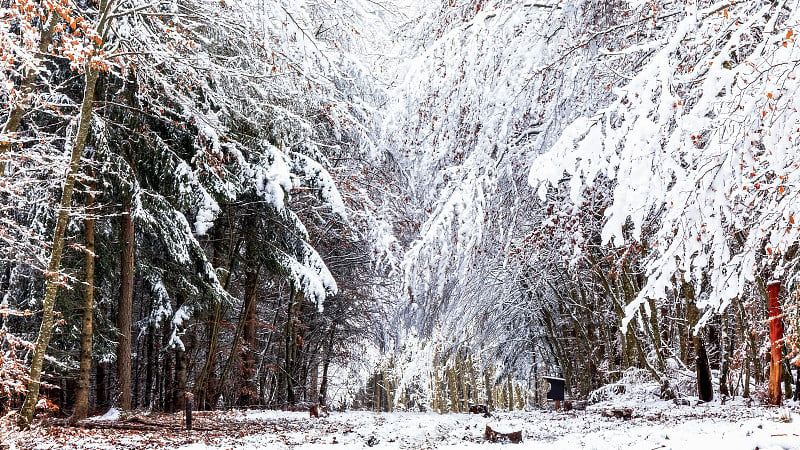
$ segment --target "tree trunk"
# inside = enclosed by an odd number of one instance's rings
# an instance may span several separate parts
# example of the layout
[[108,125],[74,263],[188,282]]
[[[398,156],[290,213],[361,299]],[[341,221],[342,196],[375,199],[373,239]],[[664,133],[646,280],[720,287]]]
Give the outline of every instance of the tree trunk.
[[696,366],[697,376],[698,394],[699,398],[705,402],[710,402],[713,398],[713,390],[711,374],[704,342],[701,336],[695,334],[694,336],[696,349]]
[[[33,418],[38,399],[44,358],[51,336],[54,320],[53,311],[57,293],[62,281],[60,273],[60,264],[65,240],[64,236],[68,221],[74,187],[77,177],[80,160],[88,135],[92,117],[96,83],[99,75],[99,67],[90,62],[86,64],[85,87],[81,107],[77,133],[70,157],[70,162],[62,192],[58,215],[54,233],[50,259],[46,276],[46,287],[41,324],[31,363],[27,393],[18,420],[18,425],[24,429],[28,428]],[[103,36],[107,20],[109,0],[100,0],[99,10],[102,16],[98,26],[98,34]]]
[[661,330],[659,325],[658,312],[654,298],[648,298],[648,303],[650,311],[649,322],[652,340],[656,356],[657,369],[662,375],[666,370],[666,366],[663,355],[663,345],[661,337]]
[[[172,356],[168,353],[163,353],[160,359],[162,362],[161,371],[161,375],[159,378],[161,384],[161,388],[159,392],[159,407],[160,411],[173,412],[174,410],[172,403],[173,394],[175,385],[174,382]],[[161,349],[165,349],[169,347],[170,336],[168,332],[164,332],[161,337]]]
[[[94,233],[95,229],[94,205],[95,201],[94,195],[90,192],[87,194],[85,228],[85,285],[83,295],[81,341],[78,387],[75,397],[75,407],[71,421],[74,423],[87,417],[92,357],[93,319],[95,239]],[[93,186],[88,186],[91,191]]]
[[152,325],[148,325],[148,331],[146,337],[146,341],[147,363],[145,375],[145,389],[144,396],[145,408],[150,409],[153,407],[154,399],[152,393],[155,388],[154,383],[154,375],[157,370],[157,359],[155,353],[155,330]]
[[244,385],[240,394],[238,402],[239,406],[250,406],[258,403],[257,390],[257,381],[255,375],[255,363],[257,358],[256,347],[256,336],[255,325],[257,320],[256,313],[256,308],[260,268],[255,268],[257,269],[248,271],[245,282],[245,302],[244,309],[245,313],[244,324],[243,340],[245,347],[242,353],[242,360]]
[[491,411],[494,407],[492,391],[493,385],[492,387],[491,376],[489,370],[485,368],[484,373],[484,381],[486,396],[486,403]]
[[719,382],[720,386],[720,394],[724,397],[729,397],[731,394],[729,387],[729,375],[731,363],[731,355],[733,347],[731,337],[728,331],[728,321],[727,314],[723,313],[721,318],[720,335],[720,352],[721,362]]
[[792,391],[793,386],[792,385],[794,381],[791,374],[791,370],[788,362],[784,359],[781,365],[782,371],[783,391],[785,399],[790,400],[793,398]]
[[694,286],[687,282],[683,282],[682,286],[686,300],[686,315],[688,323],[688,330],[694,346],[696,356],[695,361],[698,392],[698,397],[705,402],[710,402],[713,398],[713,392],[712,379],[707,354],[703,340],[699,330],[695,331],[696,326],[699,321],[699,312],[695,304]]
[[117,323],[119,335],[119,341],[117,349],[118,397],[118,407],[125,412],[131,410],[131,333],[133,294],[135,246],[134,236],[135,232],[132,214],[130,197],[125,197],[122,202],[121,229],[121,241],[122,245],[120,283]]
[[446,381],[448,390],[449,398],[449,408],[450,412],[459,412],[459,407],[457,383],[458,383],[457,378],[456,371],[455,367],[451,367],[446,369]]
[[187,372],[187,353],[184,348],[176,347],[175,350],[175,381],[172,394],[172,407],[174,411],[181,411],[185,409]]
[[769,298],[769,319],[771,351],[769,386],[769,403],[773,405],[782,405],[782,398],[781,381],[783,373],[782,361],[783,359],[782,350],[783,328],[781,317],[782,313],[779,298],[780,282],[773,282],[767,286]]
[[[184,335],[181,345],[174,345],[175,363],[175,374],[171,402],[173,411],[181,411],[185,410],[186,395],[187,387],[187,365],[188,367],[187,349],[190,337],[189,335]],[[182,307],[185,302],[182,294],[178,294],[176,300],[176,310]]]
[[290,299],[287,306],[287,319],[285,329],[285,340],[284,366],[283,375],[285,379],[285,386],[286,400],[288,404],[294,404],[295,400],[294,390],[293,369],[294,365],[293,356],[293,350],[295,338],[295,330],[293,325],[294,315],[293,315],[296,302],[295,296],[299,296],[292,284],[290,292]]
[[322,406],[327,404],[328,374],[330,364],[332,360],[334,339],[335,335],[335,325],[331,325],[327,341],[325,352],[325,356],[323,361],[322,378],[319,391],[319,402]]
[[100,361],[96,364],[95,379],[95,407],[100,408],[105,408],[108,404],[108,394],[107,385],[108,363]]

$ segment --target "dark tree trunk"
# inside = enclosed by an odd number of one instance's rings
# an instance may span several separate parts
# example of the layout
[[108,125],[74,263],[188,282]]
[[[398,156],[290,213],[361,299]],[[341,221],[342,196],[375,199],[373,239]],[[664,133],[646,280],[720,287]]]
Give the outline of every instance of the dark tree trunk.
[[[173,368],[174,368],[171,356],[169,353],[161,353],[165,356],[161,358],[163,362],[160,379],[161,379],[161,388],[159,403],[159,409],[166,412],[174,412],[174,408],[172,403],[174,387]],[[169,333],[164,333],[162,336],[162,342],[161,349],[165,349],[168,348],[169,342]]]
[[[188,363],[187,356],[187,348],[188,336],[184,336],[180,344],[175,344],[175,368],[174,387],[172,393],[172,406],[175,411],[183,411],[185,408],[187,380],[187,367]],[[181,308],[184,303],[184,299],[182,295],[177,295],[176,308]]]
[[332,325],[328,335],[323,363],[322,376],[319,393],[319,403],[323,405],[327,405],[328,375],[329,367],[332,360],[334,339],[335,335],[335,325]]
[[713,392],[712,379],[706,349],[700,331],[695,332],[695,328],[699,321],[699,312],[695,304],[695,298],[694,287],[689,283],[684,281],[682,285],[684,296],[686,300],[686,314],[688,325],[688,329],[695,351],[695,361],[698,392],[698,397],[703,401],[708,402],[713,399]]
[[109,406],[108,393],[108,363],[103,362],[99,362],[96,367],[95,388],[95,407],[104,408]]
[[733,350],[733,337],[730,333],[727,313],[723,313],[722,317],[720,330],[721,336],[720,354],[721,360],[721,365],[719,381],[720,385],[720,393],[723,397],[729,397],[731,394],[728,384],[729,384],[729,375]]
[[256,309],[259,275],[260,270],[259,268],[247,272],[245,283],[245,302],[244,309],[245,313],[243,333],[243,338],[244,348],[242,354],[242,376],[244,383],[238,402],[240,406],[248,406],[258,404],[257,387],[257,382],[255,372],[257,355],[256,350]]
[[155,331],[154,327],[149,325],[146,337],[146,342],[147,362],[145,376],[145,389],[144,396],[145,408],[152,408],[153,404],[153,399],[152,392],[155,387],[153,382],[154,380],[154,374],[157,369],[157,361],[155,353],[155,345],[154,341],[155,335]]
[[117,352],[118,386],[118,406],[124,411],[129,411],[131,407],[131,335],[132,313],[134,270],[134,252],[135,246],[134,237],[135,233],[131,207],[131,200],[127,195],[122,202],[122,214],[120,219],[122,252],[121,258],[120,286],[118,308],[117,325],[119,332],[119,342]]
[[696,354],[696,364],[698,391],[699,399],[705,402],[710,402],[713,398],[713,392],[712,379],[705,347],[702,337],[698,336],[695,336]]
[[293,378],[294,372],[294,347],[295,342],[294,311],[297,297],[301,295],[296,291],[293,284],[290,291],[290,296],[287,308],[287,319],[285,328],[284,343],[284,366],[283,375],[285,384],[286,402],[291,405],[295,403],[294,382]]
[[187,355],[185,349],[176,346],[175,353],[175,378],[174,387],[172,393],[172,407],[174,411],[181,411],[185,409],[185,401],[187,374]]

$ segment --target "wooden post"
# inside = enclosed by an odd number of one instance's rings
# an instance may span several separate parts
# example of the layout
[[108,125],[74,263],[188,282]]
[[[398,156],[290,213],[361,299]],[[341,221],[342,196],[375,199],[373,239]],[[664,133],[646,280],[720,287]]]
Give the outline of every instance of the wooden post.
[[190,392],[186,392],[185,395],[186,402],[185,403],[185,418],[187,432],[192,430],[192,411],[194,407],[194,395]]
[[781,381],[783,372],[782,365],[782,353],[781,342],[783,338],[783,327],[781,317],[782,313],[778,295],[780,288],[780,281],[770,282],[767,288],[769,299],[769,318],[771,351],[771,355],[769,385],[769,404],[781,406],[782,402]]

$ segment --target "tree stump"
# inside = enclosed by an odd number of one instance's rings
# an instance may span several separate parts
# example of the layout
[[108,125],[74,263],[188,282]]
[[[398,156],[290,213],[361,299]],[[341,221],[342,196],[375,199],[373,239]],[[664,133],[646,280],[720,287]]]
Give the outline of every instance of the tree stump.
[[496,423],[493,428],[491,424],[487,424],[485,429],[484,438],[492,443],[507,441],[511,443],[522,443],[522,430],[517,430],[513,431],[498,429],[498,425]]

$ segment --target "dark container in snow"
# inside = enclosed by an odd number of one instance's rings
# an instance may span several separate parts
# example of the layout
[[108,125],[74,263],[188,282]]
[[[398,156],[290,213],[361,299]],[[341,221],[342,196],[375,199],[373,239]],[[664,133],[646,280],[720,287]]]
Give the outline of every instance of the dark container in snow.
[[565,379],[561,378],[553,377],[543,377],[550,385],[550,389],[545,397],[549,400],[563,401],[564,397]]

